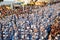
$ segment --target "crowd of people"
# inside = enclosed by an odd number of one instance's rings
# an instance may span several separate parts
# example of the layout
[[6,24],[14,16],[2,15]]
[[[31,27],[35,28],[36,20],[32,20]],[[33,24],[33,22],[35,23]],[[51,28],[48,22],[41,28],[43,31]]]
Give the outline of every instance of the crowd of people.
[[[6,9],[5,10],[4,9],[2,10],[1,13],[3,12],[3,14],[5,13],[5,14],[8,14],[7,16],[4,17],[3,18],[0,18],[0,40],[48,40],[48,36],[51,29],[51,28],[50,28],[54,21],[54,19],[58,16],[60,16],[60,6],[59,5],[60,5],[60,3],[54,4],[53,5],[49,5],[44,7],[40,7],[40,6],[28,7],[28,8],[24,9],[24,11],[22,12],[20,11],[20,9],[14,9],[12,10],[10,9],[10,10],[6,10]],[[58,38],[56,38],[54,40],[60,40]],[[50,38],[49,40],[51,40]],[[4,10],[4,12],[3,11]],[[19,11],[18,10],[19,10]],[[10,15],[9,14],[10,14]],[[9,16],[8,15],[9,15]]]
[[56,17],[55,22],[52,24],[50,33],[49,36],[51,33],[51,38],[53,38],[54,40],[54,38],[58,39],[59,38],[60,40],[60,35],[59,37],[60,31],[60,21],[59,17]]

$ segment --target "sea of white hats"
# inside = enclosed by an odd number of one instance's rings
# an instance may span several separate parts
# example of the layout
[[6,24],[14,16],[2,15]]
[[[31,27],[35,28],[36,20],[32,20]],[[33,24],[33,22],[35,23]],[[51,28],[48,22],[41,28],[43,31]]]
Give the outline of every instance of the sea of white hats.
[[[27,13],[18,15],[18,16],[17,18],[16,14],[10,15],[11,16],[7,16],[4,18],[0,19],[0,28],[1,26],[0,31],[0,40],[3,40],[1,39],[6,40],[48,40],[47,37],[49,33],[48,32],[50,31],[50,27],[54,21],[54,20],[56,16],[60,16],[60,15],[57,14],[60,14],[60,5],[59,7],[60,3],[56,3],[58,4],[49,5],[44,7],[41,7],[37,9],[32,9],[31,11],[33,12],[30,14]],[[54,38],[58,40],[58,38],[56,37]],[[1,29],[2,29],[2,30],[1,31]],[[2,36],[1,37],[1,35],[2,35]]]

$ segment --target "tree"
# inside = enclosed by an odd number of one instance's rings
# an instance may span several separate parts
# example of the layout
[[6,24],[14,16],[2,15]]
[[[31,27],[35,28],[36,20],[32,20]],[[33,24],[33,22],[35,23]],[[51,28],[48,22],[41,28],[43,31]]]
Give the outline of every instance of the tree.
[[0,0],[0,2],[2,1],[4,0]]

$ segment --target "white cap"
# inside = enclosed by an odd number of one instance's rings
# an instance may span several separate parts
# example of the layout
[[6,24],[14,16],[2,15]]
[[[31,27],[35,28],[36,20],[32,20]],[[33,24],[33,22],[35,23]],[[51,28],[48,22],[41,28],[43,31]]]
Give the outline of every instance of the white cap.
[[58,40],[58,37],[56,37],[54,38]]
[[27,27],[28,30],[30,27]]
[[22,35],[21,38],[24,38],[24,35]]
[[41,38],[44,39],[43,35]]
[[17,36],[17,32],[16,32],[14,36]]
[[58,33],[57,36],[60,36]]

